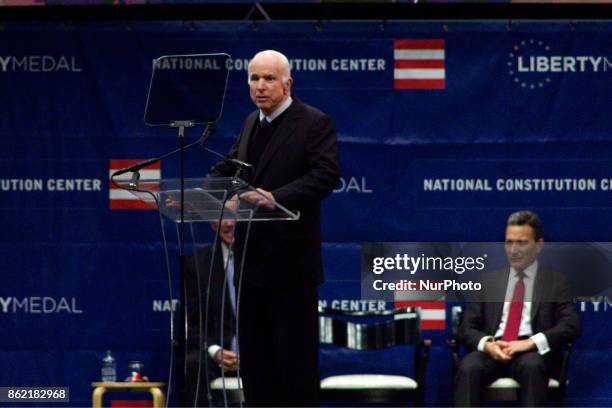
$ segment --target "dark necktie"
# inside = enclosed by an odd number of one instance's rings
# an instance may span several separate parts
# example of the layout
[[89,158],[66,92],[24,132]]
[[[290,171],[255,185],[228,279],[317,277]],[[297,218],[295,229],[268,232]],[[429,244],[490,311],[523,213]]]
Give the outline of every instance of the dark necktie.
[[256,128],[251,140],[250,144],[249,153],[249,160],[252,165],[256,168],[258,167],[259,161],[267,145],[271,135],[272,131],[272,124],[263,118],[259,123]]
[[520,271],[518,274],[518,280],[515,285],[507,321],[505,329],[502,338],[505,341],[510,341],[517,340],[520,327],[523,308],[525,293],[524,274]]
[[253,143],[256,143],[261,141],[260,135],[265,135],[270,126],[270,122],[265,118],[262,118],[258,124],[256,131],[254,135]]

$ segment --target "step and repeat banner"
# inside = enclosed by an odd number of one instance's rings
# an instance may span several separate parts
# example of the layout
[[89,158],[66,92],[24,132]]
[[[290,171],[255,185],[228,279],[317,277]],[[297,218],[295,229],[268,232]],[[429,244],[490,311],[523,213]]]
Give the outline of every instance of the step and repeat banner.
[[[119,377],[127,376],[128,360],[143,360],[148,378],[166,381],[169,361],[169,313],[177,304],[177,291],[170,300],[157,212],[109,186],[109,173],[115,169],[170,151],[179,145],[176,129],[146,127],[142,119],[154,59],[163,55],[225,52],[232,56],[227,65],[230,72],[223,112],[209,146],[225,152],[239,132],[244,117],[253,109],[247,90],[247,61],[259,50],[273,48],[290,57],[295,96],[329,114],[338,132],[342,177],[333,194],[324,201],[322,219],[326,281],[319,291],[322,306],[354,310],[373,310],[393,307],[393,302],[361,299],[360,264],[362,243],[405,242],[503,242],[506,217],[517,209],[533,209],[543,219],[545,240],[555,242],[611,242],[612,220],[612,24],[606,23],[344,23],[165,23],[5,24],[0,35],[0,139],[0,214],[2,225],[0,256],[4,280],[0,290],[0,386],[68,386],[72,405],[89,405],[92,381],[98,380],[104,350],[112,350],[118,361]],[[612,361],[611,296],[594,293],[577,304],[584,324],[583,337],[575,343],[570,365],[569,404],[612,405],[609,371]],[[450,353],[445,342],[450,336],[450,301],[422,303],[424,336],[434,341],[427,378],[427,402],[449,405],[452,385]],[[324,348],[321,354],[321,375],[369,369],[379,372],[411,373],[409,353],[401,349],[386,351],[383,358]],[[186,153],[187,176],[204,177],[215,159],[198,147]],[[179,160],[173,157],[146,171],[149,177],[177,177]],[[202,127],[185,131],[188,143],[200,136]],[[597,255],[609,260],[608,245],[598,245]]]

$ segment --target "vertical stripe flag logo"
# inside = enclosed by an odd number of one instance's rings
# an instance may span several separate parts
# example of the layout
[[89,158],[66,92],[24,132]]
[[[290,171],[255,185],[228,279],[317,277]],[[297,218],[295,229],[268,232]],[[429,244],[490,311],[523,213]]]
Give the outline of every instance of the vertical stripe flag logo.
[[445,89],[445,40],[441,39],[403,39],[394,41],[394,89]]
[[[140,194],[137,196],[131,192],[120,188],[111,181],[109,183],[109,196],[111,209],[130,209],[147,210],[156,209],[156,205],[153,197],[149,194]],[[140,180],[157,180],[161,178],[161,163],[159,162],[140,169]],[[144,160],[135,160],[110,160],[109,179],[114,171],[139,163]],[[131,179],[132,173],[127,173],[114,178],[118,181],[127,181]],[[146,190],[159,190],[159,183],[146,183]]]
[[444,330],[446,318],[445,301],[445,291],[414,291],[395,291],[394,296],[394,306],[398,308],[409,307],[421,307],[421,328],[424,330]]

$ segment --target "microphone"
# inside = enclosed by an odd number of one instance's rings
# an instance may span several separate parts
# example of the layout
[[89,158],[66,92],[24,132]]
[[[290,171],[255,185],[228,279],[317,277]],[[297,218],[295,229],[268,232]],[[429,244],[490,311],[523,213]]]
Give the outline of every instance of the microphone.
[[139,163],[137,163],[131,166],[120,169],[116,171],[112,174],[112,178],[129,172],[136,172],[143,168],[155,163],[160,160],[158,159],[160,158],[152,158]]
[[206,151],[216,156],[227,163],[230,163],[236,166],[236,171],[234,177],[238,177],[238,176],[242,170],[250,169],[248,171],[253,171],[254,166],[251,164],[238,159],[235,159],[217,152],[216,151],[205,146],[206,141],[214,132],[215,134],[215,129],[211,126],[207,126],[202,135],[199,141],[202,148]]
[[251,164],[240,160],[227,157],[226,156],[225,160],[238,166],[245,168],[253,169],[254,166]]
[[207,147],[203,146],[202,146],[204,150],[218,157],[224,161],[231,163],[239,167],[244,168],[253,169],[254,166],[252,164],[236,159],[230,157],[219,153]]

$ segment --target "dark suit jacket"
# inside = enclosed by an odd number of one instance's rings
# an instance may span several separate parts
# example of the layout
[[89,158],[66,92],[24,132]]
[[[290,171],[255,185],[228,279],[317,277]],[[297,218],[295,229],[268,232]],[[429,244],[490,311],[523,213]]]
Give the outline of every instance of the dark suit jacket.
[[[200,339],[198,322],[200,318],[200,299],[198,295],[198,289],[197,276],[199,275],[202,315],[202,334],[206,333],[206,347],[216,344],[226,349],[231,349],[231,340],[235,333],[235,318],[229,295],[229,290],[226,285],[225,301],[222,305],[225,274],[223,262],[223,257],[220,244],[218,244],[213,261],[212,256],[212,246],[207,246],[196,251],[186,258],[185,272],[188,333],[188,350],[199,351],[200,347]],[[205,315],[206,301],[206,293],[211,261],[214,263],[210,280],[209,305],[208,320]],[[203,349],[213,377],[221,375],[219,368],[208,356],[207,350]],[[221,342],[221,314],[222,308],[224,313],[223,332],[223,342]],[[200,358],[198,353],[192,353],[196,359]],[[206,332],[204,324],[208,324]]]
[[[329,117],[317,109],[303,103],[294,97],[291,106],[277,120],[281,120],[261,156],[258,167],[250,174],[241,174],[242,178],[248,181],[252,186],[272,192],[277,202],[289,209],[300,211],[300,219],[296,221],[255,222],[251,226],[247,249],[244,279],[255,286],[280,288],[303,284],[315,284],[323,281],[320,223],[320,201],[332,192],[339,178],[339,168],[336,135]],[[228,156],[249,162],[248,147],[254,128],[258,123],[259,110],[255,110],[246,118],[238,139]],[[244,242],[245,231],[243,223],[239,223],[236,233],[236,253],[238,267]],[[232,176],[235,169],[222,161],[212,168],[211,176]]]
[[[559,351],[561,347],[579,336],[581,332],[579,317],[571,298],[568,284],[564,276],[540,267],[539,266],[534,284],[531,313],[531,321],[533,334],[542,332],[546,337],[552,352]],[[459,340],[472,350],[476,349],[479,341],[482,337],[495,334],[500,323],[503,307],[503,301],[510,272],[509,268],[501,271],[482,274],[481,279],[483,290],[480,300],[466,303],[466,308],[459,331]]]

